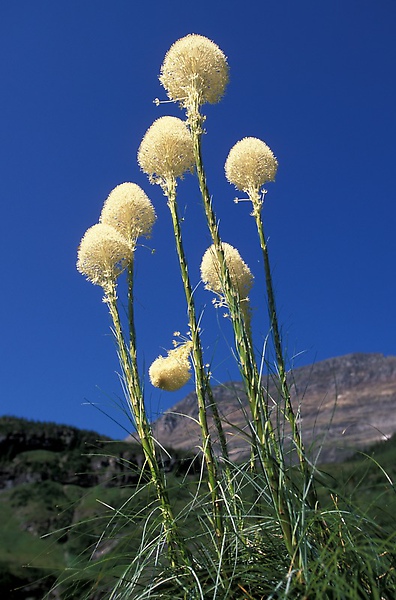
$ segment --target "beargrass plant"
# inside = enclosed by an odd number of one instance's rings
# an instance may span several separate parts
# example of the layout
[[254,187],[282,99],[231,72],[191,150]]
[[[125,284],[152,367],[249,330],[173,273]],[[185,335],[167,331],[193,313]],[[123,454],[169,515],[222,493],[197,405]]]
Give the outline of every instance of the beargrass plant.
[[[269,323],[264,356],[256,352],[252,337],[256,317],[250,309],[249,295],[254,276],[236,248],[222,240],[214,202],[208,187],[201,146],[205,119],[202,106],[222,100],[229,78],[228,61],[219,47],[204,36],[191,34],[173,43],[161,66],[160,81],[171,101],[178,103],[186,119],[162,116],[149,127],[138,149],[138,164],[151,183],[158,184],[167,199],[185,297],[188,326],[187,338],[177,338],[166,356],[159,356],[148,369],[152,385],[168,391],[178,390],[194,375],[201,437],[201,473],[198,479],[186,479],[183,485],[190,498],[181,506],[176,506],[174,490],[162,463],[162,454],[154,437],[145,406],[143,378],[139,371],[134,316],[134,263],[138,238],[150,235],[156,216],[151,202],[140,187],[130,182],[116,187],[105,202],[98,224],[87,230],[79,246],[77,268],[87,279],[103,288],[120,362],[125,396],[144,455],[149,475],[140,485],[151,488],[155,496],[145,511],[134,514],[132,498],[139,495],[139,484],[120,508],[109,506],[112,515],[102,537],[116,530],[114,550],[90,562],[81,578],[80,598],[117,600],[154,598],[195,600],[313,598],[341,599],[368,598],[378,600],[396,598],[396,578],[394,570],[394,538],[334,492],[319,476],[315,463],[307,454],[290,392],[290,380],[276,307],[263,215],[266,182],[274,181],[278,163],[270,148],[258,138],[246,137],[232,147],[225,163],[226,179],[248,197],[257,228],[258,250],[262,254],[265,274]],[[201,315],[197,315],[178,205],[178,187],[185,172],[196,173],[211,244],[202,259],[200,276],[206,288],[215,295],[214,307],[226,307],[233,333],[234,352],[249,404],[246,436],[251,446],[251,457],[244,465],[230,462],[221,416],[213,395],[210,370],[205,361],[201,337]],[[128,324],[124,327],[120,314],[117,281],[125,274],[127,279]],[[220,449],[216,451],[209,419],[213,419]],[[270,395],[268,380],[276,382],[276,397]],[[132,535],[127,525],[139,522]]]

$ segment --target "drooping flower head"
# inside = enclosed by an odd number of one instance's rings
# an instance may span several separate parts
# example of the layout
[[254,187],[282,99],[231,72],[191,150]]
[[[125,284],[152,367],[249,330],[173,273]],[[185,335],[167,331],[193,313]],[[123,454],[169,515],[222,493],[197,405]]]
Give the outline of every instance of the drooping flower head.
[[135,248],[138,237],[142,236],[149,237],[156,217],[153,205],[143,190],[135,183],[126,182],[115,187],[111,192],[105,202],[101,213],[100,222],[114,227],[120,234],[124,236],[130,245],[132,250]]
[[156,120],[147,131],[140,145],[138,152],[138,162],[140,167],[149,177],[150,183],[158,183],[163,186],[166,181],[172,180],[183,176],[184,173],[192,170],[194,163],[193,142],[186,123],[177,117],[165,116]]
[[82,239],[78,251],[77,268],[79,272],[86,276],[86,278],[94,284],[102,286],[105,290],[108,285],[113,283],[126,267],[131,256],[131,252],[130,247],[126,239],[113,227],[107,224],[102,223],[98,223],[87,230]]
[[149,369],[149,375],[152,385],[166,391],[176,391],[185,385],[189,380],[191,376],[189,358],[192,348],[192,342],[189,341],[169,351],[166,357],[160,356],[152,363]]
[[229,182],[235,185],[238,190],[245,191],[250,195],[251,193],[256,194],[262,185],[268,182],[274,181],[277,170],[278,163],[270,148],[260,139],[252,137],[246,137],[235,144],[230,151],[225,164],[225,170],[226,176]]
[[160,82],[166,90],[169,98],[174,101],[179,101],[183,107],[188,109],[191,102],[195,102],[199,106],[207,102],[212,103],[218,102],[223,95],[229,78],[229,71],[226,57],[219,47],[212,41],[202,35],[190,34],[175,42],[168,51],[161,67]]
[[[249,268],[241,257],[237,249],[227,243],[223,242],[222,245],[225,262],[229,272],[232,285],[236,289],[241,300],[246,300],[253,284],[253,276]],[[201,262],[201,279],[205,284],[205,288],[224,298],[224,291],[222,285],[220,264],[218,258],[214,245],[212,245],[205,252]]]

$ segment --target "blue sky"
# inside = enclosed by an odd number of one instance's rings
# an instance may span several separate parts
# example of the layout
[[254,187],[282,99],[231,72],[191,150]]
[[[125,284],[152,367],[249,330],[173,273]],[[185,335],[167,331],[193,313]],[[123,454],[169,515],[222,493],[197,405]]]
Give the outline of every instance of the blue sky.
[[[245,135],[265,140],[280,161],[276,184],[269,184],[264,215],[279,311],[288,357],[297,366],[352,352],[396,353],[395,302],[396,293],[395,260],[396,6],[394,0],[288,0],[254,0],[250,2],[202,0],[198,3],[79,0],[23,0],[0,4],[0,143],[2,294],[0,413],[94,429],[111,437],[124,437],[128,422],[117,405],[122,392],[116,373],[117,361],[101,290],[87,282],[75,269],[77,246],[86,229],[96,222],[107,194],[119,183],[130,180],[142,186],[155,206],[158,217],[151,240],[136,253],[136,308],[140,363],[143,372],[164,348],[170,348],[174,330],[186,332],[187,322],[168,211],[159,186],[151,186],[136,164],[137,147],[153,120],[165,114],[183,116],[176,105],[153,105],[153,98],[167,98],[157,79],[165,52],[176,39],[193,32],[212,38],[228,57],[231,75],[225,98],[218,105],[205,107],[207,132],[202,147],[222,238],[237,247],[256,277],[252,298],[256,344],[259,349],[268,329],[261,262],[248,204],[233,204],[235,191],[225,180],[223,166],[230,147]],[[196,293],[197,309],[203,312],[203,345],[216,382],[238,377],[228,346],[230,324],[211,306],[211,296],[200,286]],[[178,189],[192,283],[198,284],[200,258],[209,244],[195,178],[188,176]],[[178,393],[159,392],[146,383],[146,402],[152,416],[174,404],[194,388],[190,383]]]

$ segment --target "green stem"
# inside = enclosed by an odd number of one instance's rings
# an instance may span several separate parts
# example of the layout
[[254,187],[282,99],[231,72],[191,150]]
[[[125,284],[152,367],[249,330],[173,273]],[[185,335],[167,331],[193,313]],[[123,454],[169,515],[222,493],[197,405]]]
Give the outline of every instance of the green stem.
[[[206,397],[207,393],[211,391],[207,374],[204,369],[199,329],[196,317],[194,298],[188,272],[188,267],[182,241],[182,236],[176,201],[176,180],[172,176],[166,180],[164,188],[171,214],[181,275],[186,298],[191,338],[193,345],[192,356],[195,375],[195,382],[199,416],[199,421],[202,434],[202,448],[208,474],[208,483],[212,501],[217,540],[220,548],[224,535],[224,527],[221,510],[221,503],[218,493],[218,475],[207,418]],[[214,404],[212,396],[212,405]]]
[[[152,481],[155,487],[160,505],[164,528],[168,549],[170,563],[173,568],[180,567],[180,559],[186,567],[190,564],[188,554],[179,536],[166,487],[163,471],[160,466],[157,456],[153,437],[145,409],[143,396],[137,367],[134,322],[130,323],[130,343],[131,351],[128,350],[123,333],[117,304],[116,285],[114,281],[107,286],[105,298],[113,323],[120,361],[127,389],[131,411],[134,418],[136,428],[149,469]],[[132,291],[131,281],[129,281],[129,291]],[[129,317],[133,316],[133,311],[129,310]],[[129,296],[130,305],[133,297]],[[130,277],[134,274],[131,268]]]
[[[262,444],[266,438],[259,408],[260,404],[259,399],[262,394],[262,390],[256,362],[253,356],[253,350],[246,329],[246,325],[237,292],[232,284],[226,263],[221,240],[206,181],[201,152],[201,135],[198,131],[192,130],[195,157],[198,179],[208,226],[211,235],[220,269],[220,277],[227,304],[233,324],[236,345],[239,358],[241,371],[251,406],[253,420],[256,426],[256,431],[259,439]],[[268,408],[265,400],[262,404],[265,423],[269,422]]]
[[[269,483],[275,509],[279,518],[285,544],[292,561],[295,561],[295,540],[293,535],[291,513],[285,496],[283,455],[275,438],[272,424],[269,415],[267,401],[264,394],[250,336],[246,330],[246,325],[238,294],[231,282],[230,276],[225,259],[216,219],[207,185],[201,151],[201,143],[202,127],[194,122],[190,121],[190,127],[192,135],[197,174],[208,226],[213,242],[220,270],[220,278],[227,305],[229,310],[233,325],[236,347],[239,358],[240,368],[250,406],[258,440],[263,449],[262,453],[258,451],[256,436],[252,441],[263,460],[265,472]],[[273,453],[274,451],[278,463],[277,465]]]
[[280,385],[280,392],[282,400],[284,403],[284,414],[291,427],[293,440],[297,451],[300,467],[304,480],[305,488],[308,492],[308,496],[311,507],[314,507],[317,503],[317,498],[306,459],[304,446],[297,420],[292,404],[284,358],[276,308],[275,297],[273,288],[268,249],[264,233],[263,223],[261,213],[263,203],[258,198],[258,191],[255,196],[252,192],[249,194],[253,203],[253,212],[263,255],[265,272],[270,324],[275,351]]

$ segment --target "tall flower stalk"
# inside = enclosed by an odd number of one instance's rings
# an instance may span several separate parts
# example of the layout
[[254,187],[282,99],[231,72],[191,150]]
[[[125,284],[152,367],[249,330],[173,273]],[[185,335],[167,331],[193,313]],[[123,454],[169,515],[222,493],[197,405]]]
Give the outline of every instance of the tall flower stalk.
[[[174,44],[167,53],[162,66],[160,80],[172,100],[177,100],[186,111],[188,125],[192,136],[195,165],[208,227],[213,241],[214,251],[218,262],[221,285],[233,325],[236,348],[239,359],[239,364],[255,425],[253,444],[260,444],[265,452],[256,452],[262,459],[283,534],[286,547],[293,562],[296,557],[296,545],[289,505],[284,493],[285,488],[284,484],[285,470],[282,450],[276,441],[268,409],[267,399],[261,383],[261,379],[254,353],[250,329],[242,310],[239,294],[232,282],[227,264],[215,214],[208,188],[202,157],[201,142],[203,131],[203,124],[205,119],[200,110],[202,105],[207,102],[217,102],[222,96],[228,81],[228,67],[226,58],[217,45],[201,36],[187,36]],[[177,72],[178,86],[174,86],[175,74]]]
[[[130,188],[136,184],[123,184],[114,190],[105,202],[99,223],[88,229],[81,242],[78,253],[77,269],[90,281],[102,287],[104,292],[104,301],[108,307],[113,325],[113,330],[124,381],[127,399],[137,432],[157,495],[161,512],[165,538],[167,543],[169,560],[172,567],[189,566],[190,560],[187,551],[179,535],[169,498],[164,473],[157,454],[151,429],[145,408],[143,392],[138,369],[135,328],[133,314],[133,269],[134,255],[137,239],[140,235],[149,235],[156,216],[150,201],[138,186]],[[128,271],[129,335],[129,343],[126,342],[117,305],[117,278],[124,270]]]
[[123,334],[117,304],[115,285],[107,291],[105,298],[114,326],[114,333],[117,343],[120,362],[122,369],[131,411],[134,418],[136,430],[148,465],[152,481],[155,487],[160,504],[163,525],[168,548],[170,562],[172,567],[180,567],[180,558],[184,563],[189,564],[189,558],[179,535],[170,502],[163,470],[157,455],[150,424],[145,410],[143,397],[136,360],[137,355],[134,337],[130,338],[129,350],[126,344]]
[[199,182],[208,225],[219,266],[220,279],[227,306],[229,310],[233,326],[236,348],[239,359],[239,364],[251,410],[254,425],[253,446],[259,445],[264,451],[257,450],[257,455],[262,460],[284,537],[285,543],[292,561],[296,559],[296,544],[288,502],[284,494],[285,489],[284,480],[286,470],[283,461],[283,454],[282,449],[276,441],[268,407],[268,403],[265,391],[262,385],[260,373],[254,353],[250,325],[246,320],[238,292],[232,282],[219,233],[216,219],[206,182],[206,178],[201,153],[201,137],[202,133],[197,130],[192,133],[194,141],[194,152]]
[[262,211],[266,192],[260,190],[264,184],[275,180],[278,163],[270,148],[262,141],[256,138],[248,137],[236,143],[230,151],[225,164],[225,171],[227,179],[239,190],[247,193],[253,208],[251,215],[254,217],[263,258],[268,302],[268,309],[271,333],[275,352],[280,395],[283,405],[281,409],[291,428],[292,437],[305,483],[305,488],[304,492],[310,500],[312,507],[316,506],[317,498],[313,486],[312,477],[307,463],[305,450],[295,411],[293,409],[284,356],[277,312],[267,243],[265,238]]
[[[213,508],[214,522],[219,548],[223,545],[225,529],[221,508],[222,504],[219,492],[219,479],[217,465],[208,423],[206,399],[208,395],[212,408],[215,406],[209,382],[209,376],[205,369],[204,365],[198,320],[197,320],[192,286],[189,277],[187,260],[184,251],[180,221],[178,213],[176,189],[177,185],[176,178],[181,176],[193,167],[193,154],[190,134],[184,122],[174,117],[162,117],[153,123],[142,140],[138,153],[138,161],[142,170],[148,174],[151,182],[159,184],[167,198],[167,203],[170,210],[181,276],[186,300],[189,324],[189,333],[192,344],[192,359],[195,377],[195,385],[198,407],[199,420],[202,436],[202,450],[208,474],[208,483]],[[224,433],[221,442],[223,446],[223,451],[227,453]],[[221,428],[221,422],[219,417],[217,422]]]

